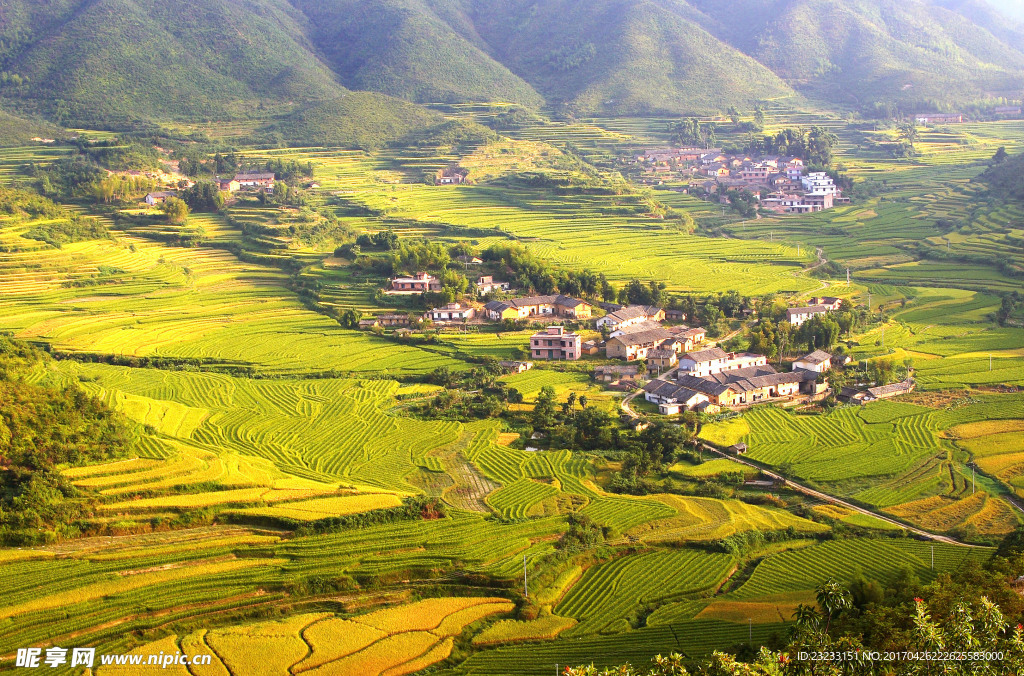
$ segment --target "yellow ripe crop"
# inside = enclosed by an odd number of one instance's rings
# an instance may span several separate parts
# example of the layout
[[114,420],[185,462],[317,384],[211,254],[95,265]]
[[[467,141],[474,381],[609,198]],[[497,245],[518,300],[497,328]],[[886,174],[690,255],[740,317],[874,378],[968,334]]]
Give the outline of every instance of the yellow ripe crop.
[[544,640],[554,639],[563,631],[576,625],[577,621],[572,618],[562,617],[555,615],[549,615],[528,621],[506,620],[495,623],[473,638],[473,644],[481,646],[494,645],[521,641]]

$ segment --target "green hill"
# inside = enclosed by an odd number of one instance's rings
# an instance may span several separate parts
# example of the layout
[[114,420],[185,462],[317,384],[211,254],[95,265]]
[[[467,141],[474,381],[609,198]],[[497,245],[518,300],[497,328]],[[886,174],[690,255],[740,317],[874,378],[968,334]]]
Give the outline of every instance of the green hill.
[[5,87],[3,93],[64,122],[90,123],[172,118],[211,119],[246,116],[259,109],[286,106],[292,101],[335,98],[343,92],[330,70],[312,55],[305,33],[304,17],[283,0],[206,0],[201,4],[178,0],[109,0],[42,3],[13,0],[0,28],[0,42],[24,46],[9,52],[3,68],[30,80],[27,85]]
[[420,106],[379,94],[367,92],[351,92],[345,95],[329,101],[312,104],[261,130],[262,133],[275,135],[280,140],[293,145],[305,145],[355,147],[369,150],[381,147],[419,131],[424,131],[443,122],[443,117]]
[[460,10],[459,3],[431,3],[426,0],[292,0],[308,17],[313,28],[312,38],[345,86],[354,89],[376,91],[418,102],[508,101],[538,107],[544,100],[529,85],[487,54],[485,45],[475,33],[471,19]]
[[990,93],[1018,95],[1024,80],[1024,55],[960,13],[933,4],[910,0],[739,0],[723,4],[714,0],[689,0],[712,19],[715,33],[773,70],[802,92],[819,99],[860,106],[879,101],[895,102],[908,107],[970,100]]
[[804,94],[817,100],[859,107],[895,103],[904,108],[949,107],[991,95],[1017,98],[1024,84],[1024,33],[981,0],[591,0],[252,0],[3,0],[0,4],[0,96],[6,109],[71,125],[125,127],[142,121],[255,119],[280,121],[272,131],[289,138],[308,138],[308,130],[319,129],[336,140],[390,138],[423,114],[365,97],[347,98],[349,90],[376,92],[414,102],[500,101],[536,108],[546,105],[581,114],[673,114],[722,112],[732,104],[749,110],[755,102]]
[[720,111],[733,104],[749,104],[755,100],[792,95],[792,90],[768,69],[712,36],[693,19],[697,16],[682,3],[667,0],[656,2],[621,0],[596,0],[586,3],[562,0],[537,3],[530,0],[509,0],[499,3],[477,0],[476,27],[502,61],[529,82],[551,102],[563,103],[578,111],[627,114]]

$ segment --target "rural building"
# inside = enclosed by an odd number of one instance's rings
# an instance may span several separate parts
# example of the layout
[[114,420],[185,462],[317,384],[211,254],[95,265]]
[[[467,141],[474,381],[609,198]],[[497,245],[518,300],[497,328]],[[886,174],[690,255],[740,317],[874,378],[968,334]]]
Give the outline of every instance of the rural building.
[[524,372],[532,368],[533,363],[528,361],[500,361],[498,366],[510,373],[514,373],[516,374]]
[[479,276],[475,283],[478,293],[481,295],[487,294],[496,291],[507,291],[511,288],[509,282],[499,281],[495,281],[492,276]]
[[636,365],[602,365],[595,368],[594,373],[594,377],[597,381],[604,382],[615,382],[624,379],[634,379],[638,377],[640,368]]
[[468,175],[468,171],[460,168],[456,165],[450,165],[437,172],[435,177],[436,183],[440,185],[461,184],[466,182]]
[[236,174],[233,180],[238,183],[240,188],[248,188],[255,187],[264,188],[273,186],[275,179],[275,174],[268,172],[253,172],[251,173],[240,173]]
[[940,124],[961,123],[965,120],[962,114],[923,113],[915,115],[915,122],[920,125]]
[[812,371],[818,373],[823,373],[830,370],[832,355],[822,350],[816,350],[802,357],[793,363],[793,370],[799,370]]
[[819,315],[823,315],[828,312],[828,308],[822,305],[812,305],[808,306],[787,309],[786,313],[787,321],[794,326],[799,326],[806,321],[815,316]]
[[361,330],[367,330],[377,326],[380,326],[380,322],[375,318],[367,318],[363,319],[360,319],[358,323],[358,328]]
[[659,348],[673,339],[672,333],[662,328],[658,328],[626,333],[610,338],[606,344],[606,357],[611,358],[618,358],[627,360],[646,359],[649,352]]
[[391,289],[395,291],[415,292],[424,293],[430,291],[440,291],[442,287],[440,280],[427,273],[419,273],[410,277],[400,277],[390,280]]
[[649,368],[656,369],[660,372],[673,368],[678,362],[678,355],[674,349],[662,349],[661,348],[648,351],[647,359]]
[[900,382],[872,388],[866,390],[868,396],[865,397],[865,401],[870,401],[886,399],[913,391],[916,385],[913,379],[909,378]]
[[842,299],[837,297],[815,297],[810,300],[810,305],[820,305],[825,307],[830,311],[838,311],[841,307],[842,303]]
[[837,195],[839,191],[832,178],[826,172],[812,172],[801,178],[801,182],[804,190],[808,193],[813,194],[818,194]]
[[377,314],[377,320],[382,327],[408,327],[410,323],[408,314],[403,314],[399,312],[388,314]]
[[699,327],[695,327],[676,332],[673,328],[668,329],[674,336],[679,345],[677,351],[682,352],[690,352],[697,346],[703,343],[706,337],[706,329]]
[[[817,374],[805,372],[780,373],[768,365],[760,365],[725,371],[703,376],[695,376],[680,370],[674,384],[679,387],[704,394],[712,404],[725,407],[751,404],[772,399],[790,397],[798,394],[802,383],[809,379],[816,380]],[[665,390],[658,389],[650,390],[645,386],[645,398],[653,403],[660,403]]]
[[573,319],[589,319],[591,315],[591,306],[583,301],[559,294],[555,295],[529,297],[500,301],[493,301],[486,304],[484,310],[487,318],[496,321],[507,319],[515,320],[533,317],[563,317]]
[[663,328],[659,322],[646,320],[633,324],[629,325],[613,330],[609,334],[609,338],[617,337],[626,334],[653,330]]
[[594,341],[584,341],[581,346],[581,351],[583,355],[595,355],[599,354],[600,350],[600,346],[598,342]]
[[530,339],[530,347],[532,359],[563,360],[578,360],[581,355],[581,338],[579,334],[573,333],[566,333],[564,327],[558,326],[549,326],[543,331],[532,335]]
[[686,315],[681,310],[671,309],[665,309],[665,319],[668,321],[683,321],[686,319]]
[[462,305],[458,303],[449,303],[443,308],[435,308],[431,310],[430,315],[431,320],[437,322],[460,321],[466,321],[475,317],[476,312],[475,308]]
[[686,352],[679,360],[679,368],[681,373],[685,372],[689,375],[699,377],[707,376],[722,372],[759,366],[767,365],[767,358],[763,355],[752,353],[728,353],[718,347],[694,352]]
[[460,263],[464,265],[482,265],[483,260],[478,257],[463,254],[463,255],[456,256],[455,260]]
[[237,192],[241,187],[238,181],[234,179],[220,178],[217,182],[219,191],[232,192]]
[[726,450],[731,453],[735,455],[742,455],[746,453],[748,449],[747,444],[743,442],[739,442],[730,446]]
[[607,328],[613,331],[645,322],[659,322],[665,319],[665,310],[653,306],[631,305],[612,312],[596,320],[597,329]]
[[1019,106],[996,106],[993,111],[994,115],[1007,117],[1018,116],[1022,114],[1022,108]]
[[161,192],[152,192],[147,194],[144,199],[146,204],[152,206],[164,203],[168,198],[177,196],[175,192],[167,191],[163,191]]

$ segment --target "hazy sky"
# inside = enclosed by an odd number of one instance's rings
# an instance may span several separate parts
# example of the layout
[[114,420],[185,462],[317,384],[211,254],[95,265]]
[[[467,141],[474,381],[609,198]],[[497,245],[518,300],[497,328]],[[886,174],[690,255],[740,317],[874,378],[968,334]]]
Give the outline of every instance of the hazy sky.
[[1024,0],[988,0],[989,3],[1002,11],[1006,14],[1020,21],[1024,21]]

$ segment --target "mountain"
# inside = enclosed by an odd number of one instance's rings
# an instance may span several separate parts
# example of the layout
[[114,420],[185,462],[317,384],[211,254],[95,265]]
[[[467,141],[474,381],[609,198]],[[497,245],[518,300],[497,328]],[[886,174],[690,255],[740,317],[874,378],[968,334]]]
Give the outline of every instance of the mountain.
[[699,15],[680,1],[593,0],[584,3],[573,0],[506,0],[502,2],[475,0],[471,16],[481,37],[490,45],[494,55],[546,97],[549,103],[563,104],[578,111],[623,114],[705,112],[723,110],[730,105],[750,105],[756,100],[793,95],[793,91],[770,70],[710,34],[695,20]]
[[329,68],[312,55],[304,16],[283,0],[209,0],[195,3],[179,0],[60,0],[46,4],[17,0],[4,4],[0,24],[0,41],[23,46],[5,55],[4,69],[29,79],[29,84],[2,90],[52,116],[83,122],[169,118],[210,119],[245,116],[252,109],[281,107],[291,100],[332,99],[345,92]]
[[532,87],[487,53],[487,45],[480,39],[460,3],[447,0],[433,3],[426,0],[292,0],[305,14],[313,27],[311,37],[344,85],[352,89],[371,90],[418,102],[508,101],[534,107],[543,104],[543,99]]
[[321,132],[333,141],[373,144],[436,118],[388,99],[351,95],[352,91],[373,92],[414,103],[495,101],[559,109],[578,114],[661,114],[718,113],[733,105],[749,110],[755,102],[804,95],[820,102],[865,108],[880,103],[908,108],[955,105],[992,95],[1017,98],[1024,87],[1024,32],[982,0],[527,0],[0,0],[0,105],[25,117],[41,116],[69,125],[125,127],[142,121],[256,119],[281,138],[308,138]]
[[713,21],[711,29],[718,37],[757,59],[803,93],[822,100],[861,106],[877,101],[890,101],[907,106],[968,100],[992,93],[1018,95],[1024,83],[1024,55],[966,16],[938,4],[909,0],[734,0],[726,4],[715,0],[688,0]]

